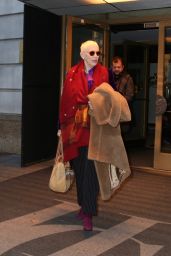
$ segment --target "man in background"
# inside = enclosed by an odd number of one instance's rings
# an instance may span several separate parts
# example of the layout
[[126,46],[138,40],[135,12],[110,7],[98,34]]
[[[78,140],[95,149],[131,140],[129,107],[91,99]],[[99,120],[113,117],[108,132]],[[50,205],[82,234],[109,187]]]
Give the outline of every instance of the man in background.
[[109,83],[113,88],[114,89],[122,94],[127,100],[129,105],[133,98],[134,94],[134,85],[132,77],[124,70],[124,64],[122,58],[118,56],[117,56],[113,58],[112,62],[112,66],[109,70]]
[[112,60],[112,66],[109,70],[109,83],[113,88],[115,90],[122,94],[126,99],[128,103],[131,113],[132,117],[130,122],[123,123],[122,122],[121,127],[123,138],[127,133],[127,135],[131,132],[132,128],[135,124],[135,120],[133,112],[132,102],[134,94],[134,83],[132,77],[126,72],[124,68],[125,68],[122,58],[118,56],[115,56]]

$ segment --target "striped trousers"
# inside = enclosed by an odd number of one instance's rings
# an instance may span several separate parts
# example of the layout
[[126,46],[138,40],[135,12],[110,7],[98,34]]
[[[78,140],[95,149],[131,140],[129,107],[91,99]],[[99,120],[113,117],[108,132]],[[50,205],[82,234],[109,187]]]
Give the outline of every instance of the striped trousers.
[[99,186],[98,182],[95,168],[94,163],[94,161],[90,160],[89,161],[87,157],[88,153],[88,147],[82,147],[78,150],[80,150],[79,155],[78,157],[71,160],[71,165],[74,170],[76,179],[77,193],[77,199],[78,203],[82,208],[83,212],[86,214],[97,215],[97,199],[99,192]]

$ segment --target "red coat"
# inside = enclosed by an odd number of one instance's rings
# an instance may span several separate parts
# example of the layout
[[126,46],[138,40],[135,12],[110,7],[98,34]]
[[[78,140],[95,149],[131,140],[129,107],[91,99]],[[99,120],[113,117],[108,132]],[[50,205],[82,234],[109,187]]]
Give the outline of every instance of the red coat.
[[[63,92],[62,94],[60,108],[60,124],[62,135],[64,151],[64,160],[67,161],[72,159],[78,156],[78,148],[82,146],[88,146],[89,142],[89,135],[90,131],[89,127],[80,127],[75,130],[75,123],[74,118],[79,105],[88,105],[88,100],[87,95],[91,93],[99,85],[104,82],[108,82],[108,71],[105,67],[98,63],[94,68],[93,79],[93,85],[90,92],[88,89],[88,84],[86,75],[84,69],[84,63],[82,60],[80,63],[71,68],[66,77],[64,84]],[[74,129],[74,139],[71,141],[70,137],[73,132]]]

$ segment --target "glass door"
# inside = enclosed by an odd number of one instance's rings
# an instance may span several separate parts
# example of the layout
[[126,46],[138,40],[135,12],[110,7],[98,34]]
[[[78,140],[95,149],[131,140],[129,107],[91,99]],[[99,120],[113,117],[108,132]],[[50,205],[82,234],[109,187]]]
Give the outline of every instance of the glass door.
[[123,133],[125,141],[133,143],[134,142],[141,144],[145,143],[147,127],[147,113],[148,99],[147,95],[148,93],[147,89],[149,64],[148,57],[148,45],[141,43],[134,42],[130,41],[126,41],[122,43],[124,44],[114,45],[113,56],[121,56],[124,61],[126,69],[133,79],[135,88],[134,94],[134,98],[131,105],[132,121],[127,125],[128,127],[123,130]]
[[144,44],[135,42],[125,43],[126,58],[125,60],[128,73],[130,73],[133,78],[135,87],[135,93],[132,105],[132,114],[131,131],[128,135],[129,140],[138,140],[141,142],[145,143],[147,126],[147,110],[148,102],[147,93],[148,93],[147,89],[149,64],[148,59],[148,46]]
[[165,112],[161,115],[156,117],[155,140],[154,164],[154,167],[158,169],[171,170],[171,22],[161,22],[159,28],[159,43],[158,66],[158,73],[157,90],[157,94],[162,96],[166,99],[167,103],[167,108]]
[[102,53],[100,57],[100,62],[105,65],[108,66],[108,61],[109,39],[109,33],[108,26],[104,24],[96,24],[86,19],[82,19],[75,17],[69,17],[68,15],[67,19],[66,17],[67,21],[66,28],[67,26],[66,35],[66,66],[65,65],[66,72],[72,66],[76,64],[80,61],[80,46],[82,42],[89,40],[95,40],[99,45],[101,53]]

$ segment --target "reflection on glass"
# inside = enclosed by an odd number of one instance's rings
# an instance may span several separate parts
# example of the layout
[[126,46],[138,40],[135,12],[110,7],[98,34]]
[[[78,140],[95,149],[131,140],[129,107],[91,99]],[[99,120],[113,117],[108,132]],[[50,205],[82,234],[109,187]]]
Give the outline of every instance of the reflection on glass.
[[145,80],[147,75],[145,73],[146,61],[145,56],[146,50],[145,46],[138,44],[127,44],[127,68],[128,72],[132,77],[134,82],[135,88],[135,92],[134,99],[131,106],[132,108],[132,116],[131,129],[129,133],[130,134],[127,134],[128,139],[137,140],[144,140],[146,135],[145,127],[146,125],[146,117],[145,113],[146,109],[146,84]]
[[167,101],[167,109],[165,113],[163,114],[162,131],[161,151],[170,153],[171,151],[171,28],[166,28],[165,33],[165,43],[164,62],[164,79],[163,94]]
[[103,62],[103,30],[97,27],[98,26],[87,25],[73,24],[73,34],[72,39],[73,37],[72,46],[72,66],[76,64],[81,60],[80,55],[80,44],[88,40],[94,40],[98,43],[100,48],[101,54],[99,61],[102,62]]
[[147,124],[146,115],[146,105],[147,107],[146,98],[146,94],[147,88],[146,79],[147,75],[146,71],[147,61],[146,56],[147,46],[137,43],[128,43],[123,41],[123,43],[114,45],[113,56],[120,56],[123,58],[127,72],[130,74],[133,79],[134,83],[134,98],[131,104],[132,121],[124,133],[124,141],[144,141],[146,136],[146,122]]

